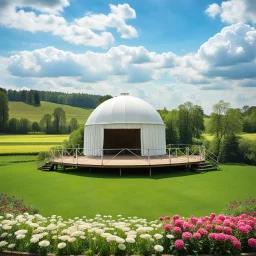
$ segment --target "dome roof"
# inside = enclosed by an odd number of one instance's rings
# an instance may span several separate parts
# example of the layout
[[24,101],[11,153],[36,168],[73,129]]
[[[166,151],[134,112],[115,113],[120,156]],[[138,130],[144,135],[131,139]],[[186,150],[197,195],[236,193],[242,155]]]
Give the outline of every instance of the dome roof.
[[103,124],[120,123],[126,123],[149,124],[155,124],[164,125],[163,121],[159,114],[150,104],[143,100],[136,97],[130,96],[124,95],[126,96],[118,96],[110,99],[106,101],[101,104],[92,112],[87,121],[85,125]]

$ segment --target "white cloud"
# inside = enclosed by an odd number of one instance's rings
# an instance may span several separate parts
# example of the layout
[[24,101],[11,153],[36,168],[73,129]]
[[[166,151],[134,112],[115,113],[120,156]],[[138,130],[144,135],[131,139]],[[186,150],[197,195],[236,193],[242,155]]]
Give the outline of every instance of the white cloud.
[[[125,20],[136,18],[135,10],[131,8],[128,4],[118,5],[110,5],[110,12],[108,15],[100,14],[86,14],[83,18],[77,19],[70,23],[66,21],[64,17],[57,15],[65,7],[69,5],[68,0],[56,0],[52,1],[48,0],[42,0],[38,1],[26,0],[21,1],[15,0],[13,2],[5,0],[0,5],[0,24],[7,27],[28,31],[33,33],[39,31],[48,32],[54,35],[59,36],[64,40],[79,45],[85,45],[99,47],[106,47],[114,43],[114,36],[106,29],[113,28],[115,29],[120,33],[122,38],[130,38],[137,37],[138,33],[135,28],[127,24]],[[29,7],[43,13],[37,14],[33,11],[25,11],[22,7]],[[18,6],[22,9],[17,9]],[[94,32],[96,31],[102,31],[100,32]]]
[[209,6],[205,11],[205,13],[209,15],[210,17],[215,18],[220,12],[220,6],[217,4],[216,3],[209,5]]
[[216,17],[218,14],[223,22],[231,23],[238,23],[240,22],[245,23],[247,22],[256,23],[256,5],[255,0],[229,0],[227,1],[223,1],[219,7],[219,5],[215,3],[211,5],[207,8],[205,12],[211,17]]

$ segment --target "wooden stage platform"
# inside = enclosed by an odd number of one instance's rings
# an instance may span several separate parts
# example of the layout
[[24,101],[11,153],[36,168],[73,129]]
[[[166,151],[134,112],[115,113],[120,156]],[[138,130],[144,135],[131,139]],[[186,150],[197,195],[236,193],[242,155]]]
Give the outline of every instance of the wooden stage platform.
[[198,164],[204,161],[202,157],[198,155],[182,156],[179,157],[166,155],[160,156],[151,156],[150,158],[146,157],[140,157],[136,155],[119,155],[114,157],[113,155],[107,155],[103,158],[99,157],[79,156],[78,157],[72,156],[55,157],[52,162],[52,163],[56,165],[71,166],[81,167],[98,168],[152,168],[157,167],[180,166],[185,166]]

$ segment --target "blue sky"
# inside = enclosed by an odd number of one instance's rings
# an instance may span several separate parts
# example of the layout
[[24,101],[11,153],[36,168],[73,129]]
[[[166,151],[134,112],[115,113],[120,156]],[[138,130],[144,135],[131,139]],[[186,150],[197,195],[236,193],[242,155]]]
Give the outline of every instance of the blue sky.
[[202,105],[207,113],[210,113],[212,105],[221,99],[231,102],[233,107],[240,107],[244,105],[255,105],[256,91],[256,0],[228,0],[224,1],[194,0],[147,0],[143,1],[133,0],[128,1],[84,0],[40,0],[36,1],[26,0],[1,0],[0,5],[0,67],[2,71],[0,75],[0,86],[15,89],[39,89],[69,92],[83,92],[97,94],[111,94],[115,96],[124,91],[147,100],[157,108],[174,108],[187,101]]

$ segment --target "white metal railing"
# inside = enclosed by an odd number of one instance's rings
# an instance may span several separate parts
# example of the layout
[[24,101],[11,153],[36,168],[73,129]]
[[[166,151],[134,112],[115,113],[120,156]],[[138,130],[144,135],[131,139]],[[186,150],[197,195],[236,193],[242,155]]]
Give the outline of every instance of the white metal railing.
[[[151,160],[158,159],[167,159],[171,164],[173,159],[181,159],[183,163],[185,162],[189,163],[194,161],[197,156],[199,161],[203,161],[208,160],[212,162],[217,166],[218,164],[218,158],[214,154],[207,150],[207,154],[204,146],[179,144],[177,145],[173,145],[164,149],[133,149],[127,148],[107,149],[75,148],[71,148],[51,149],[52,158],[57,160],[63,163],[64,158],[67,157],[69,158],[72,157],[73,163],[77,164],[86,163],[88,160],[93,159],[98,163],[102,165],[106,164],[115,159],[121,154],[128,153],[135,156],[139,159],[145,162],[149,165]],[[95,151],[99,151],[100,155],[95,156],[91,156]],[[112,155],[108,154],[107,158],[105,153],[110,151],[115,153]],[[143,152],[143,155],[137,153],[139,152]],[[88,156],[83,158],[79,156]],[[166,154],[162,154],[162,152],[166,152]],[[159,151],[159,154],[156,152]],[[154,153],[153,155],[150,153]],[[147,154],[144,153],[147,152]]]

